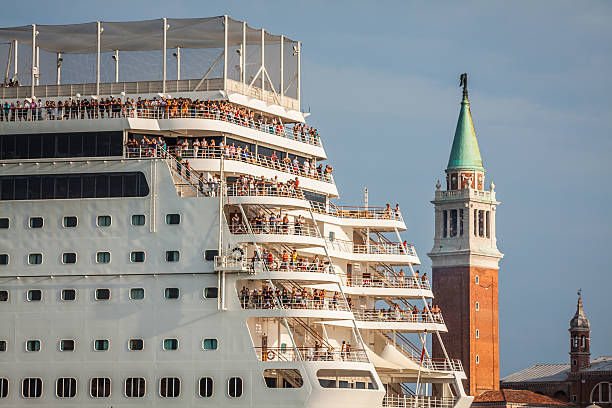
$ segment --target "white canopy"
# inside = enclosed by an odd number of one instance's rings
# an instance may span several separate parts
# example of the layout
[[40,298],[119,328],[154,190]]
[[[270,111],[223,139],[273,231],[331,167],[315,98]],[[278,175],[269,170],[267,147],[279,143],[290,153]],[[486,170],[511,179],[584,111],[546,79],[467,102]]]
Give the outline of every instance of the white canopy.
[[[127,22],[101,22],[102,31],[100,44],[101,52],[124,51],[146,51],[162,49],[163,35],[163,19]],[[167,19],[168,28],[166,34],[167,48],[224,48],[224,16],[203,18]],[[97,53],[97,22],[88,23],[64,25],[35,25],[37,30],[36,45],[42,49],[53,53],[76,54]],[[32,25],[15,27],[0,28],[0,38],[9,41],[17,40],[21,43],[32,45]],[[243,41],[242,22],[228,18],[228,46],[239,46]],[[261,30],[246,26],[246,45],[261,44]],[[280,43],[280,36],[265,33],[264,42],[268,44]],[[285,38],[285,42],[290,43],[295,41]]]

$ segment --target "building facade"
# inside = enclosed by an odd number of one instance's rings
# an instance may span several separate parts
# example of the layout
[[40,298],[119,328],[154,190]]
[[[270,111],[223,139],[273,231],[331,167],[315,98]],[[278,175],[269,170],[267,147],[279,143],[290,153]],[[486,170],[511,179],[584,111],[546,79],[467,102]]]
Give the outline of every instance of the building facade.
[[[498,262],[504,256],[497,250],[495,220],[496,207],[500,204],[495,197],[495,186],[491,182],[489,191],[485,190],[485,173],[471,114],[467,88],[465,83],[459,117],[446,173],[446,189],[442,190],[439,181],[436,187],[435,198],[432,202],[435,208],[435,232],[434,245],[429,255],[432,261],[432,283],[434,292],[439,300],[439,306],[445,313],[447,324],[452,335],[442,334],[448,355],[461,360],[467,376],[465,387],[470,395],[477,395],[483,391],[499,389],[499,363]],[[433,342],[433,355],[443,356],[444,350],[440,343]]]
[[602,356],[590,361],[590,323],[584,312],[582,299],[580,291],[576,311],[570,322],[570,364],[544,364],[536,365],[512,374],[502,379],[501,384],[501,389],[517,389],[528,390],[553,397],[559,400],[568,402],[570,406],[586,407],[593,404],[603,407],[612,407],[612,356]]

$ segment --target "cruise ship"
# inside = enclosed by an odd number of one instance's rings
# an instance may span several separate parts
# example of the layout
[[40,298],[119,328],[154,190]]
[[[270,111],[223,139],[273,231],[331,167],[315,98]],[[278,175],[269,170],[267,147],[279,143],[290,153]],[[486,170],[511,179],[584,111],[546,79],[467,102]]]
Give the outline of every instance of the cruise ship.
[[0,407],[352,407],[469,407],[471,399],[463,390],[464,371],[459,359],[430,357],[431,343],[447,330],[426,275],[418,273],[419,255],[403,236],[407,226],[398,205],[371,206],[366,191],[363,204],[339,205],[339,192],[323,144],[326,135],[307,124],[308,113],[301,112],[301,43],[282,35],[274,35],[225,16],[207,18],[169,19],[0,28],[5,75],[0,97]]

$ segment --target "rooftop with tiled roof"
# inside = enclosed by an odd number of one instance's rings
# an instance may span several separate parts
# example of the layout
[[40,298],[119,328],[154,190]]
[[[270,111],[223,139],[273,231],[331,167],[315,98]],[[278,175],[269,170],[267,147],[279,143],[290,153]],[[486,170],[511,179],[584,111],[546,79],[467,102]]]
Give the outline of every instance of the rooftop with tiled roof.
[[482,393],[474,398],[473,405],[479,405],[477,404],[487,405],[490,403],[515,403],[528,405],[547,406],[553,407],[560,406],[564,406],[567,404],[550,397],[525,390],[519,390],[503,389],[498,391],[486,391]]

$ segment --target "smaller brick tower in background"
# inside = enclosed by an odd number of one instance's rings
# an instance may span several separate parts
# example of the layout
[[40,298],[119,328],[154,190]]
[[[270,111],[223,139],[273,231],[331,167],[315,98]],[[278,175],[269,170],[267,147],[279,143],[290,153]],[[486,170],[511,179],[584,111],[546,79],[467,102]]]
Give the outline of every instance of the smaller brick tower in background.
[[[464,389],[471,395],[477,395],[486,390],[499,390],[498,262],[504,256],[498,251],[496,243],[495,214],[498,203],[495,198],[494,184],[490,183],[490,192],[484,189],[484,170],[471,114],[467,88],[467,74],[462,74],[463,95],[460,112],[446,173],[446,190],[437,182],[434,203],[435,209],[435,230],[434,245],[429,255],[432,261],[432,284],[435,298],[443,313],[448,332],[441,335],[449,357],[461,359],[468,379]],[[432,353],[436,357],[444,357],[442,346],[434,340]]]
[[590,325],[589,321],[585,315],[583,309],[583,303],[580,290],[578,293],[579,299],[578,297],[577,309],[575,314],[571,321],[569,330],[570,334],[570,356],[571,372],[576,372],[590,366]]

